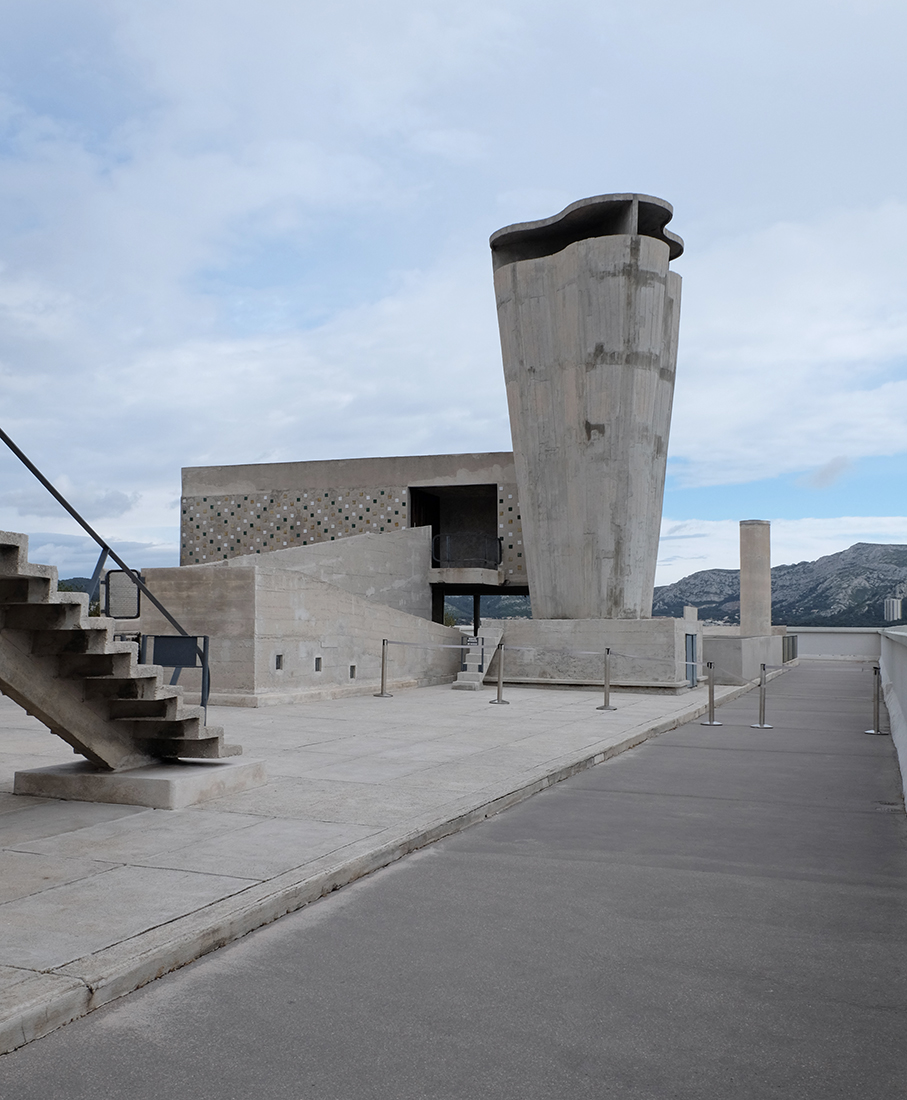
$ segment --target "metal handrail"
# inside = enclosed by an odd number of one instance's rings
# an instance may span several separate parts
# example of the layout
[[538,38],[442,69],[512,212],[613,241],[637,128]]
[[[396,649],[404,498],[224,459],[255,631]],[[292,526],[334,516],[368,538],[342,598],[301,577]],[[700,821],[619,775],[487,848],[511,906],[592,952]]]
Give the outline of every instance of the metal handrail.
[[[138,588],[181,635],[187,637],[191,636],[152,593],[137,574],[133,572],[112,548],[87,522],[31,461],[2,428],[0,428],[0,438],[24,465],[103,550],[92,579],[93,585],[100,577],[101,570],[108,556],[114,560]],[[200,656],[204,662],[205,658],[200,647],[196,647]]]

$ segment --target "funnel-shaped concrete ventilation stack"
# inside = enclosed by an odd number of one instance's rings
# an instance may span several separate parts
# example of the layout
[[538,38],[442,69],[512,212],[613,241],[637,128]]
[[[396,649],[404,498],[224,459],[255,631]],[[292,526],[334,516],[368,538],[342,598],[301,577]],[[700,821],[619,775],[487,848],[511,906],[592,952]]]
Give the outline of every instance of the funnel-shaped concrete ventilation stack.
[[498,313],[534,619],[631,619],[651,616],[678,339],[681,279],[668,265],[683,252],[683,241],[663,228],[674,213],[667,202],[643,195],[619,194],[580,200],[553,218],[499,229],[491,238]]

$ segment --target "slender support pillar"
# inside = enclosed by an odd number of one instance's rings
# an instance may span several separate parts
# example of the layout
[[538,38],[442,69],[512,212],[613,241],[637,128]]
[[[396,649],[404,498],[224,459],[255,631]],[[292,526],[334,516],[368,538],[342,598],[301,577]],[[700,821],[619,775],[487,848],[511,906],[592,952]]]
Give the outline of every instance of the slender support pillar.
[[873,667],[873,723],[872,728],[864,731],[867,734],[881,735],[880,722],[881,686],[881,682],[880,667],[877,665]]
[[765,719],[766,713],[766,664],[762,663],[760,667],[759,706],[759,723],[751,725],[751,728],[766,729],[771,729],[774,727],[766,723]]
[[383,698],[389,698],[393,695],[387,692],[387,667],[388,651],[389,647],[387,639],[382,639],[381,669],[381,679],[380,692],[376,693],[374,697]]
[[504,658],[504,644],[500,642],[497,648],[498,656],[497,694],[495,699],[488,701],[492,704],[509,705],[508,701],[503,699]]
[[699,723],[704,726],[720,726],[723,724],[715,720],[715,676],[714,663],[710,661],[706,663],[708,678],[708,721]]
[[615,711],[617,708],[610,704],[610,648],[606,647],[604,656],[603,677],[604,697],[603,704],[595,709],[602,711]]

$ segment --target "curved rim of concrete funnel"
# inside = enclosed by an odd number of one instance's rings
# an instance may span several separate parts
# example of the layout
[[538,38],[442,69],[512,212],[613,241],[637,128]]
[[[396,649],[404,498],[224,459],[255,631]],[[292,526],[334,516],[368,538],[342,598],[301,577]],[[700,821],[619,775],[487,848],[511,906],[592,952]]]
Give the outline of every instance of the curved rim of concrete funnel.
[[673,216],[673,206],[666,201],[653,196],[631,193],[622,193],[589,197],[574,202],[552,217],[535,221],[510,225],[497,230],[489,239],[495,268],[521,260],[538,258],[560,252],[570,244],[593,237],[628,234],[652,237],[668,245],[670,261],[678,258],[684,251],[683,239],[664,228]]

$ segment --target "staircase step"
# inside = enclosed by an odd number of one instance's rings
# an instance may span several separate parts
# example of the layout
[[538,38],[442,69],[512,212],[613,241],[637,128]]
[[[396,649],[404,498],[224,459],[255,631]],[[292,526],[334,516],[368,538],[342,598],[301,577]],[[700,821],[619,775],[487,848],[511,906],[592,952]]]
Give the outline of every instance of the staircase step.
[[85,699],[107,698],[113,700],[136,700],[156,699],[160,690],[163,670],[155,666],[138,666],[139,670],[133,676],[91,676],[84,679]]
[[174,718],[144,717],[120,718],[113,719],[115,726],[129,728],[131,733],[139,739],[145,740],[149,739],[160,740],[176,739],[196,741],[218,733],[217,728],[204,726],[197,715],[181,715]]
[[217,759],[241,753],[241,747],[224,745],[222,728],[205,725],[206,712],[200,707],[184,706],[180,690],[163,685],[164,672],[159,666],[139,664],[134,643],[113,639],[119,624],[113,619],[88,615],[88,597],[83,593],[59,593],[55,567],[30,564],[27,559],[28,538],[17,533],[0,532],[0,688],[92,763],[116,770],[164,759]]
[[51,580],[45,577],[34,578],[18,576],[14,577],[0,577],[0,606],[15,603],[45,603],[49,600],[52,589]]
[[5,606],[3,623],[7,629],[20,630],[55,630],[67,628],[77,628],[87,607],[79,603],[68,602],[24,603],[10,603]]
[[241,748],[239,753],[226,752],[221,737],[208,737],[203,739],[194,740],[172,739],[168,740],[156,739],[151,742],[147,742],[149,752],[156,757],[167,758],[187,758],[218,759],[225,755],[241,755]]
[[129,719],[152,718],[169,720],[176,717],[179,706],[179,698],[175,696],[167,697],[152,697],[146,698],[110,698],[109,703],[109,714],[112,719]]

